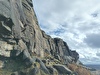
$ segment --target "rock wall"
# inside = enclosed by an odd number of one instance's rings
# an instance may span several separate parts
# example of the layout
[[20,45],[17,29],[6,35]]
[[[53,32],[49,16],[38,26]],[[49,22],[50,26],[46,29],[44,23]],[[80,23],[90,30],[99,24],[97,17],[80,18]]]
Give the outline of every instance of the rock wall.
[[[41,57],[45,57],[45,50],[46,50],[52,55],[56,57],[58,56],[62,58],[64,58],[64,56],[71,56],[71,55],[73,51],[72,51],[69,49],[67,44],[62,39],[58,38],[52,38],[39,28],[38,22],[34,11],[33,8],[32,1],[30,0],[5,0],[0,2],[0,11],[1,9],[0,14],[0,42],[2,47],[1,48],[0,46],[2,54],[0,54],[6,56],[11,57],[9,56],[14,54],[9,54],[12,52],[10,51],[15,51],[16,53],[15,55],[18,56],[21,52],[25,51],[29,53],[30,56],[35,53],[36,53],[36,55]],[[6,44],[2,46],[2,42],[4,44]],[[78,54],[74,55],[77,56],[78,56]],[[73,58],[75,57],[72,54]]]
[[77,61],[79,58],[79,54],[75,51],[71,51],[68,46],[66,42],[59,38],[52,38],[48,35],[42,30],[40,28],[37,19],[36,15],[33,8],[32,0],[4,0],[0,1],[0,56],[10,58],[15,58],[19,56],[21,56],[23,61],[26,62],[27,65],[34,63],[33,56],[37,56],[39,58],[44,58],[49,55],[50,56],[60,61],[64,64],[67,64],[73,62],[77,62]]

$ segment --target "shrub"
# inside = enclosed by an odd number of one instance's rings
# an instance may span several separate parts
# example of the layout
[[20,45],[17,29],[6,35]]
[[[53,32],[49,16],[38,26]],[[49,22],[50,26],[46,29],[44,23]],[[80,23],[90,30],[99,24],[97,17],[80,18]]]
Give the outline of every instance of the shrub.
[[69,69],[73,71],[78,73],[78,75],[91,75],[90,71],[80,65],[73,64],[69,64],[68,67]]

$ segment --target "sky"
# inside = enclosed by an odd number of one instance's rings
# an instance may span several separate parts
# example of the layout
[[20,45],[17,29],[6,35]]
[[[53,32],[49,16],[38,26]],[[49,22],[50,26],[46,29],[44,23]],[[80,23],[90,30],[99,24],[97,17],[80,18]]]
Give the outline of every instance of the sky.
[[85,64],[100,64],[100,31],[100,0],[35,0],[33,1],[34,7],[34,9],[36,13],[41,29],[45,31],[45,32],[53,37],[59,37],[66,41],[70,49],[75,50],[79,53],[81,62]]

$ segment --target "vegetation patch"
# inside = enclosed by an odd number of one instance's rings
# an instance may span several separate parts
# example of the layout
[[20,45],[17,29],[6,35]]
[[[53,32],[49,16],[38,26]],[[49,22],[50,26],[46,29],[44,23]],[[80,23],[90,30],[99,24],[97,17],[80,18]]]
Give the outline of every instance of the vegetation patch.
[[76,65],[74,62],[73,64],[69,64],[68,67],[68,68],[79,75],[91,75],[90,71],[87,69],[83,67],[81,66],[83,65]]

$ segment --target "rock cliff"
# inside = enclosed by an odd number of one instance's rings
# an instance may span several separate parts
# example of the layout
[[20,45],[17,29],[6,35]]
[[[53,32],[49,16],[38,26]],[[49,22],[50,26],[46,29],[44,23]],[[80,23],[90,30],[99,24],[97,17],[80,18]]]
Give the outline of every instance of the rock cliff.
[[[73,73],[73,72],[66,67],[64,65],[68,65],[70,63],[77,63],[79,58],[79,54],[75,51],[71,51],[68,46],[66,42],[59,38],[52,38],[48,35],[42,30],[40,28],[37,19],[36,15],[33,8],[32,0],[1,0],[0,3],[0,75],[56,75],[67,74],[69,75]],[[60,64],[64,64],[62,65]]]

